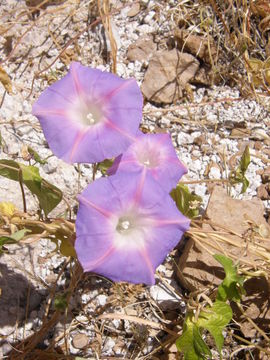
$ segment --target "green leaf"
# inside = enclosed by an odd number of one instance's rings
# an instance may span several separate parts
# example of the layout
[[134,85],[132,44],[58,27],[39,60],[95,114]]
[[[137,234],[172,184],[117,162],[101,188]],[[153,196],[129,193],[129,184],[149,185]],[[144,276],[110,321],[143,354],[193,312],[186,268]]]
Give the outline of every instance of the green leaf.
[[0,175],[15,181],[21,182],[27,186],[31,193],[37,196],[41,208],[44,212],[46,216],[57,206],[62,199],[62,194],[61,190],[56,187],[45,180],[40,176],[38,167],[32,166],[27,166],[23,164],[18,163],[12,160],[0,160]]
[[249,180],[245,177],[245,173],[250,163],[250,155],[249,148],[247,145],[244,151],[240,160],[240,163],[236,170],[231,171],[229,175],[229,180],[231,184],[243,183],[242,184],[241,194],[242,193],[244,193],[247,189],[249,185]]
[[237,268],[231,259],[223,255],[216,254],[214,257],[224,268],[225,273],[225,277],[222,283],[218,286],[217,300],[223,301],[232,300],[237,302],[241,300],[241,297],[245,292],[243,285],[244,285],[245,278],[239,275],[238,276]]
[[17,242],[17,241],[8,236],[1,236],[0,239],[0,254],[6,251],[3,251],[6,249],[2,248],[5,246],[3,245],[12,244],[13,244]]
[[241,193],[245,193],[249,185],[249,183],[248,179],[244,176],[242,180],[242,186]]
[[250,163],[250,155],[249,148],[247,145],[242,155],[240,162],[240,168],[243,173],[245,173]]
[[0,175],[1,175],[7,178],[16,181],[20,181],[19,172],[20,169],[19,164],[12,160],[0,160]]
[[230,306],[223,301],[218,301],[218,300],[214,302],[213,307],[208,307],[203,311],[201,311],[197,322],[198,327],[207,329],[213,337],[219,352],[221,351],[223,345],[224,339],[222,332],[224,328],[228,325],[232,318],[232,310]]
[[0,255],[3,251],[4,253],[3,247],[4,245],[9,244],[13,244],[17,242],[23,238],[27,233],[31,232],[30,230],[26,229],[22,229],[18,231],[9,236],[1,236],[0,239]]
[[22,229],[14,233],[10,236],[11,238],[17,241],[21,240],[27,233],[31,233],[32,232],[28,229]]
[[193,321],[193,314],[189,313],[187,316],[185,321],[182,335],[176,340],[176,344],[177,348],[180,352],[183,352],[185,360],[201,360],[205,359],[205,355],[208,355],[211,359],[211,353],[209,348],[203,340],[199,329],[197,325]]
[[107,170],[113,165],[114,161],[114,159],[105,159],[105,160],[97,164],[97,170],[100,170],[103,175],[107,175]]
[[[71,243],[69,239],[63,236],[61,236],[58,234],[56,238],[52,238],[50,239],[56,246],[56,247],[53,251],[53,252],[60,251],[60,253],[64,256],[68,257],[72,257],[76,258],[77,255],[76,254],[74,246]],[[60,246],[59,244],[60,241]]]
[[28,146],[27,148],[28,152],[34,160],[42,165],[46,164],[47,162],[47,160],[42,160],[39,155],[35,150]]
[[54,308],[59,311],[63,311],[62,312],[68,307],[68,303],[66,298],[67,294],[60,294],[62,295],[57,295],[54,300]]
[[199,209],[201,202],[202,204],[202,199],[200,196],[193,194],[190,193],[188,187],[182,184],[178,184],[176,188],[172,190],[170,194],[172,198],[175,202],[177,207],[181,212],[184,215],[190,218],[193,218],[199,215]]
[[59,250],[60,250],[61,254],[67,257],[71,256],[72,257],[76,257],[76,253],[74,248],[72,244],[70,243],[69,239],[65,238],[60,239],[61,242]]
[[62,198],[63,195],[61,190],[55,186],[43,179],[42,180],[41,185],[41,189],[35,193],[34,194],[38,197],[40,205],[40,206],[43,210],[46,216],[61,202]]

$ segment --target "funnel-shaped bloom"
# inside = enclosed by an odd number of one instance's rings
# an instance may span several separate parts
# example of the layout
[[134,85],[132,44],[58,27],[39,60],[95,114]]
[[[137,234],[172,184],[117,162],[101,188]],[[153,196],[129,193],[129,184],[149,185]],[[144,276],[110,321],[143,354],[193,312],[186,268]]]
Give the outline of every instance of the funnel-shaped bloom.
[[125,281],[136,283],[154,284],[154,273],[157,266],[163,261],[166,256],[177,244],[181,238],[183,233],[188,229],[190,221],[179,212],[170,196],[152,179],[146,176],[146,170],[135,180],[133,174],[115,175],[107,178],[102,178],[89,185],[78,198],[80,203],[76,223],[76,238],[75,247],[79,261],[85,271],[92,271],[107,277],[115,281]]
[[129,148],[121,155],[117,157],[112,167],[108,170],[108,174],[121,173],[132,173],[135,175],[141,173],[146,169],[147,176],[149,176],[156,180],[165,191],[170,191],[175,187],[181,176],[187,173],[187,169],[179,160],[175,151],[169,134],[144,134],[139,131],[135,140]]
[[46,89],[35,103],[33,107],[33,113],[39,120],[49,146],[56,156],[70,163],[77,162],[93,163],[117,156],[127,149],[133,140],[142,117],[142,97],[139,87],[134,79],[124,80],[113,74],[86,67],[77,62],[73,62],[67,75]]

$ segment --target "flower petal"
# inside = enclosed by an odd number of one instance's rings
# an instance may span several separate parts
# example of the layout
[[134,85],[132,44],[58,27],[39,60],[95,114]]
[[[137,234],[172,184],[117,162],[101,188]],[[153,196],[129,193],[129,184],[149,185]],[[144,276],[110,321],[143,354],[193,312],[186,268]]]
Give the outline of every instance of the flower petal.
[[146,169],[147,173],[147,177],[151,177],[156,181],[167,191],[171,191],[176,185],[179,180],[187,171],[186,167],[179,161],[171,141],[169,134],[145,134],[138,132],[136,139],[122,156],[117,158],[112,166],[108,171],[109,174],[122,173],[137,173]]
[[117,156],[127,149],[130,144],[134,141],[137,130],[142,117],[142,97],[139,87],[134,79],[124,80],[113,74],[86,67],[77,62],[73,62],[67,75],[45,90],[33,106],[33,113],[39,120],[48,144],[56,156],[70,163],[76,162],[93,163]]
[[134,174],[122,174],[100,179],[89,185],[79,197],[80,204],[76,222],[76,232],[77,236],[75,246],[78,258],[85,271],[93,271],[116,281],[128,281],[134,283],[144,283],[150,285],[154,283],[154,273],[155,269],[180,240],[183,233],[189,226],[189,220],[179,212],[170,196],[150,177],[145,177],[143,172],[134,177]]

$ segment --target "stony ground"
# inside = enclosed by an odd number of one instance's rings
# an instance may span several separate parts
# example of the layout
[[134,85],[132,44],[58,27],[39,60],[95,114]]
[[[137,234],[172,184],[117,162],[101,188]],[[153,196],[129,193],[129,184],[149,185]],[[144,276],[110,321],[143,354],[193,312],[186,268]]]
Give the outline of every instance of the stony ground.
[[[226,180],[230,171],[237,167],[237,162],[248,144],[252,161],[246,174],[250,183],[246,193],[241,194],[241,184],[231,188],[231,196],[240,199],[260,198],[263,202],[267,219],[270,195],[269,180],[265,181],[269,170],[270,154],[269,111],[270,107],[269,93],[261,91],[257,98],[251,92],[247,94],[236,82],[229,82],[223,75],[217,81],[211,72],[210,52],[200,53],[206,35],[188,17],[189,11],[210,11],[205,4],[191,6],[187,0],[186,5],[173,0],[132,2],[111,0],[110,32],[104,30],[99,11],[107,1],[100,2],[100,9],[95,1],[35,1],[2,0],[0,7],[0,34],[1,68],[10,76],[11,84],[7,84],[5,76],[0,74],[4,86],[0,85],[1,159],[11,159],[28,164],[28,146],[34,149],[42,159],[48,159],[45,165],[38,164],[41,176],[62,190],[66,199],[49,215],[54,218],[66,215],[67,203],[73,214],[77,194],[92,180],[92,168],[88,165],[75,166],[66,164],[53,156],[45,140],[37,119],[30,114],[33,102],[48,85],[65,75],[71,61],[80,61],[85,65],[110,71],[114,63],[117,74],[125,78],[135,77],[145,96],[143,130],[153,132],[170,131],[178,156],[190,171],[182,180],[189,183],[189,188],[202,198],[201,213],[205,211],[215,180]],[[186,309],[185,291],[181,288],[174,270],[179,253],[177,249],[157,271],[157,285],[149,288],[124,284],[111,284],[108,280],[89,275],[84,277],[76,294],[71,295],[68,314],[61,317],[39,345],[39,349],[57,350],[59,357],[64,353],[97,359],[118,357],[134,359],[151,358],[178,359],[173,340],[181,330],[180,324]],[[42,320],[50,314],[50,302],[54,293],[62,293],[70,276],[70,262],[65,265],[66,259],[53,251],[55,247],[51,241],[43,239],[30,245],[12,247],[9,253],[0,256],[0,356],[7,354],[15,343],[30,336],[40,327]],[[20,211],[23,207],[19,185],[1,176],[0,181],[0,201],[12,201]],[[162,82],[169,82],[178,68],[179,53],[183,53],[193,64],[175,84],[162,90]],[[179,33],[180,28],[197,36],[189,47],[182,45]],[[38,208],[37,200],[26,191],[28,212],[34,215]],[[219,38],[214,37],[208,44],[217,61],[222,62],[217,51]],[[113,37],[117,50],[115,62],[111,41]],[[163,344],[163,355],[154,355]],[[219,20],[213,26],[221,27]],[[224,357],[229,357],[225,350]]]

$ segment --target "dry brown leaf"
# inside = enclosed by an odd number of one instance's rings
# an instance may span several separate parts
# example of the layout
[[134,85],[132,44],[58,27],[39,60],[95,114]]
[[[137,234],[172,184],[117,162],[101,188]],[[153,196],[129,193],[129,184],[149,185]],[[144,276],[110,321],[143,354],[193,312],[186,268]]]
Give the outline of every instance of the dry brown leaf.
[[270,58],[269,60],[265,62],[264,67],[264,71],[265,79],[269,86],[270,84]]
[[258,59],[250,58],[248,62],[252,76],[252,80],[255,87],[257,87],[264,84],[266,82],[269,86],[270,84],[270,58],[266,61],[262,61]]
[[4,87],[6,91],[10,94],[12,93],[12,84],[10,78],[4,69],[0,66],[0,81]]
[[270,5],[269,0],[258,0],[254,2],[251,2],[251,10],[255,16],[256,15],[257,15],[263,18],[267,17],[270,13]]

